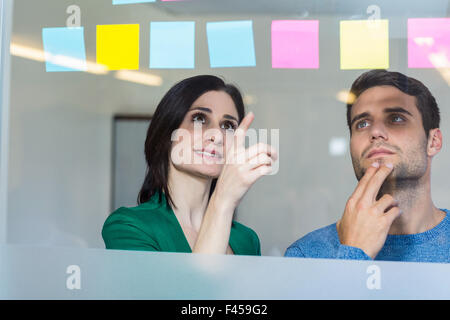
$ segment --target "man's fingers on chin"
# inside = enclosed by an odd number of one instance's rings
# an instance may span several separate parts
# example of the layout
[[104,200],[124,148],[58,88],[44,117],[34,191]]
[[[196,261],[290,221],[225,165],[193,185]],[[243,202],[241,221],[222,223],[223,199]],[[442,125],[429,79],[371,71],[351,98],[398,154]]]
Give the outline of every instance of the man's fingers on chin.
[[370,199],[371,201],[375,201],[376,197],[377,196],[382,185],[392,170],[392,167],[391,167],[387,165],[382,165],[372,177],[368,183],[365,192],[365,197]]
[[[373,177],[378,170],[378,166],[374,166],[374,164],[372,164],[366,171],[364,175],[359,182],[352,196],[357,199],[361,197],[367,186],[372,177]],[[376,164],[378,164],[377,161]]]

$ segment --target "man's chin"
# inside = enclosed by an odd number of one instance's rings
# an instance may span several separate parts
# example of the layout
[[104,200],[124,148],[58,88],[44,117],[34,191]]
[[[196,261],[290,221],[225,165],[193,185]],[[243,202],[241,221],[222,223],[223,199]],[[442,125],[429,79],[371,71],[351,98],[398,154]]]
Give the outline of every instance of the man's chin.
[[[387,163],[393,163],[386,160],[389,160],[380,158],[373,161],[368,162],[370,163],[364,165],[364,167],[354,166],[354,169],[355,175],[358,181],[360,181],[365,174],[368,168],[371,167],[374,162],[378,162],[380,166],[381,166]],[[394,167],[392,171],[388,176],[386,179],[387,180],[391,179],[395,179],[396,171],[396,166],[394,163]]]

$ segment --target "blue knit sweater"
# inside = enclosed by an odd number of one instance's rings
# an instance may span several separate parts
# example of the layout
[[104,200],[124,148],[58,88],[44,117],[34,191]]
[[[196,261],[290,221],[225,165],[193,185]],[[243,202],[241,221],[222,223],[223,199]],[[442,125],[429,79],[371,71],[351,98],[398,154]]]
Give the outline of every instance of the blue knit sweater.
[[[422,233],[405,235],[388,235],[383,247],[374,260],[402,261],[421,262],[445,262],[450,263],[450,217],[448,210],[442,209],[446,214],[445,218],[434,228]],[[308,234],[297,241],[287,248],[284,256],[289,257],[320,258],[337,259],[371,260],[372,259],[359,248],[343,245],[340,242],[335,223],[326,227],[319,229]]]

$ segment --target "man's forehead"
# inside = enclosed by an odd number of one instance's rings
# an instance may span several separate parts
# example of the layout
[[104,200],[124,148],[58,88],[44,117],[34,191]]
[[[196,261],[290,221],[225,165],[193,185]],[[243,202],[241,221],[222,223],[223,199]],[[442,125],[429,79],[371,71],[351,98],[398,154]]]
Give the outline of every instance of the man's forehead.
[[377,86],[365,90],[355,101],[351,109],[352,116],[365,112],[369,113],[380,112],[387,108],[397,107],[401,107],[408,111],[414,115],[419,115],[416,105],[416,97],[404,93],[395,87],[391,86]]

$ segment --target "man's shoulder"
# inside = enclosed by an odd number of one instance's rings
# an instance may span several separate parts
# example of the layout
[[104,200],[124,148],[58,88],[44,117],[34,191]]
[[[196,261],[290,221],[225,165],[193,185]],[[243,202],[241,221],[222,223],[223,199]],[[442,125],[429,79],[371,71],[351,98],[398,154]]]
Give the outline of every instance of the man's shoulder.
[[339,239],[337,234],[336,223],[335,223],[319,229],[318,229],[307,234],[293,243],[293,244],[288,247],[286,251],[285,256],[296,256],[314,258],[320,258],[325,257],[329,255],[330,251],[334,251],[339,245]]

